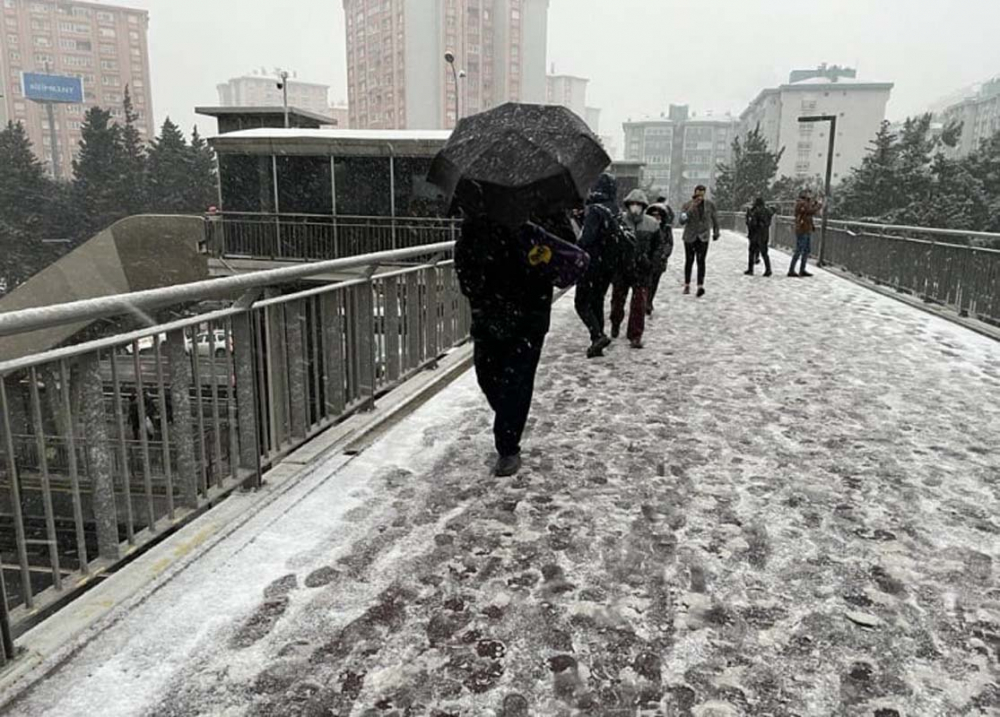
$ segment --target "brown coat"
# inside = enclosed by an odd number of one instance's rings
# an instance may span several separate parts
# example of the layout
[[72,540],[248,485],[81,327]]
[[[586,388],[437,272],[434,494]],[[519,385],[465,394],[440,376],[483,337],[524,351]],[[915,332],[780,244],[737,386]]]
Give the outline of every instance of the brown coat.
[[799,235],[814,233],[815,229],[814,217],[822,209],[822,204],[818,201],[814,199],[809,199],[801,198],[797,200],[795,207],[795,215],[796,233]]

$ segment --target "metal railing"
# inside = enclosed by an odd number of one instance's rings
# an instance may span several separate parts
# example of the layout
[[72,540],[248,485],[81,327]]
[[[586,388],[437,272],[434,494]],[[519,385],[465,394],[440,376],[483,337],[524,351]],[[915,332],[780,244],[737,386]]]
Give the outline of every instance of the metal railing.
[[[1000,234],[831,220],[824,248],[818,230],[813,236],[813,257],[823,256],[824,264],[838,268],[871,282],[950,308],[963,317],[972,317],[987,323],[1000,326],[1000,250],[975,244],[1000,245]],[[772,245],[794,251],[796,241],[794,217],[780,216],[775,218],[771,232]],[[726,228],[745,233],[744,214],[725,212],[719,216]]]
[[[352,413],[373,406],[376,398],[437,360],[444,351],[467,340],[472,316],[457,284],[450,242],[304,265],[0,315],[0,336],[160,309],[182,307],[212,295],[243,296],[228,308],[0,363],[0,506],[3,607],[10,605],[11,635],[16,635],[33,617],[91,578],[236,487],[260,485],[262,473],[300,445]],[[360,278],[304,290],[292,283],[301,278],[352,269],[367,269]],[[376,273],[376,269],[423,257],[435,253],[436,261]]]
[[229,259],[245,258],[290,261],[313,261],[338,259],[370,253],[415,247],[456,240],[458,228],[458,220],[442,218],[417,218],[241,213],[226,213],[207,216],[207,246],[210,254]]

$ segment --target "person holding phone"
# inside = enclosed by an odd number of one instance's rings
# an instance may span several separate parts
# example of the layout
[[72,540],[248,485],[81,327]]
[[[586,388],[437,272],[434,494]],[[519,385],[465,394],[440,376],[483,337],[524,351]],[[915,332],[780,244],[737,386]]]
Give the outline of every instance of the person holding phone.
[[697,297],[705,296],[704,284],[706,275],[707,254],[710,234],[712,242],[718,240],[721,235],[715,203],[705,198],[707,188],[703,185],[698,185],[695,189],[692,199],[684,204],[680,219],[684,229],[683,239],[685,246],[685,277],[684,294],[690,294],[692,273],[696,262],[698,269],[697,280],[698,284]]

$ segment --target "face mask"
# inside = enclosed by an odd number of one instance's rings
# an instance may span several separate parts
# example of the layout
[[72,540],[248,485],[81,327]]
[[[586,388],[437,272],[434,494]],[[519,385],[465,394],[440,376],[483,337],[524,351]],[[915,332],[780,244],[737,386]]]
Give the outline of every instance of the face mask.
[[630,213],[634,216],[640,216],[643,212],[643,208],[639,205],[631,205],[629,209]]

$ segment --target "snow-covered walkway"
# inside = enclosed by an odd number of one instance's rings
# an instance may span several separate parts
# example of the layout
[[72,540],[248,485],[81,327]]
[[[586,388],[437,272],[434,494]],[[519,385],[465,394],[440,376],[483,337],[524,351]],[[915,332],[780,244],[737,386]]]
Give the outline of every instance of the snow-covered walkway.
[[488,478],[491,416],[468,374],[334,475],[320,470],[186,570],[84,649],[12,710],[10,715],[379,715],[383,716],[740,715],[980,715],[1000,712],[1000,345],[831,275],[796,281],[784,277],[787,258],[777,253],[775,278],[743,277],[746,241],[729,233],[710,250],[707,297],[681,296],[678,259],[674,257],[642,352],[617,344],[602,361],[584,359],[585,336],[569,297],[557,303],[526,445],[526,471],[513,481]]

